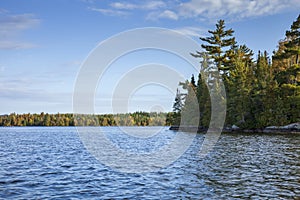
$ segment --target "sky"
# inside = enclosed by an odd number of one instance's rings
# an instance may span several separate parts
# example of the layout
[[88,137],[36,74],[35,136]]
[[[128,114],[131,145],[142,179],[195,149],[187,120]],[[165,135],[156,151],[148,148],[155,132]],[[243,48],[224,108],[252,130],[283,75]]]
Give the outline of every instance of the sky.
[[[239,44],[245,44],[256,53],[265,50],[271,55],[276,48],[279,40],[284,38],[285,31],[288,30],[299,14],[300,6],[300,0],[166,0],[122,1],[93,0],[0,0],[0,114],[17,113],[38,113],[42,112],[55,113],[73,113],[73,96],[77,78],[85,61],[98,44],[116,35],[135,28],[154,27],[172,29],[201,44],[199,37],[208,36],[207,30],[214,30],[217,19],[224,19],[227,28],[233,28],[236,39]],[[111,64],[103,76],[99,78],[97,88],[95,92],[94,113],[112,113],[114,109],[112,101],[114,94],[114,89],[129,72],[139,66],[151,63],[158,66],[166,65],[177,71],[185,79],[189,79],[191,75],[198,72],[185,61],[172,53],[155,50],[143,49],[122,56]],[[138,85],[131,93],[130,99],[125,99],[128,104],[127,112],[140,111],[171,111],[176,89],[155,83],[151,84]]]

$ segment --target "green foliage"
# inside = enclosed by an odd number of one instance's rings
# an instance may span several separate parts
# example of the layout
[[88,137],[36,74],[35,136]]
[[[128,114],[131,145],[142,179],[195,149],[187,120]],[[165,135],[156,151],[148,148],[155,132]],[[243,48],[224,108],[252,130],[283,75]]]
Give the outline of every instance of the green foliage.
[[177,92],[175,97],[175,101],[173,105],[173,112],[180,113],[183,106],[183,102],[182,95],[179,89],[177,89]]
[[290,66],[295,64],[298,65],[300,60],[300,14],[297,18],[297,20],[292,23],[290,30],[286,31],[286,37],[281,43],[282,48],[278,49],[280,50],[276,52],[274,56],[274,59],[284,60],[288,60]]
[[[199,106],[200,114],[199,126],[204,128],[212,125],[210,121],[213,106],[210,97],[219,98],[219,104],[225,103],[224,96],[220,92],[219,83],[223,82],[226,89],[227,110],[226,123],[227,126],[238,125],[240,128],[251,129],[263,128],[271,125],[284,125],[300,121],[300,67],[299,63],[300,45],[300,14],[297,19],[292,25],[290,30],[286,32],[286,38],[279,42],[279,46],[277,51],[275,51],[271,61],[266,51],[262,53],[258,52],[257,60],[253,62],[253,52],[245,45],[237,45],[233,36],[233,29],[225,30],[224,20],[219,20],[216,25],[216,30],[212,31],[208,31],[212,36],[200,39],[204,42],[209,43],[200,45],[205,49],[205,52],[197,52],[191,55],[200,60],[201,69],[198,76],[197,86],[191,83],[195,81],[193,75],[190,82],[180,83],[183,89],[187,89],[188,91],[184,100],[181,114],[189,112]],[[193,91],[197,94],[198,105],[190,104],[189,95]],[[192,122],[196,116],[191,115],[188,119]],[[221,72],[222,78],[218,77],[216,71]],[[218,121],[218,115],[214,116],[214,121]],[[192,90],[188,89],[191,85]]]
[[168,126],[175,125],[180,125],[181,117],[181,113],[179,112],[170,112],[166,114],[166,124],[164,124]]
[[199,106],[196,94],[196,88],[193,84],[188,82],[187,89],[187,93],[185,97],[185,101],[181,111],[181,125],[186,126],[198,126],[199,120],[199,114],[198,109],[199,111],[198,104]]
[[198,56],[193,56],[201,58],[200,65],[201,63],[201,70],[198,76],[198,80],[197,84],[196,93],[199,105],[200,118],[200,122],[199,123],[200,127],[208,127],[210,122],[211,114],[211,104],[209,90],[208,91],[209,79],[210,75],[213,71],[213,68],[210,67],[212,63],[207,53],[198,54]]
[[223,72],[224,75],[230,68],[231,67],[227,64],[232,54],[232,50],[235,46],[236,44],[235,39],[236,38],[232,37],[234,32],[232,29],[225,30],[225,21],[223,20],[219,20],[216,25],[216,30],[212,31],[211,30],[207,31],[212,35],[209,37],[201,37],[200,39],[203,41],[209,43],[207,44],[202,44],[201,47],[205,49],[211,57],[215,63],[219,71]]
[[0,115],[0,126],[168,126],[177,123],[176,120],[180,119],[180,113],[159,113],[153,112],[149,113],[145,112],[134,112],[136,113],[118,114],[110,114],[96,115],[80,114],[76,115],[70,114],[59,114],[61,113],[53,114],[44,113],[36,114],[18,114],[12,113],[8,115]]
[[226,83],[227,99],[227,124],[235,124],[239,126],[243,126],[245,124],[247,115],[249,115],[248,110],[251,103],[249,96],[251,92],[253,83],[255,79],[254,76],[251,58],[249,54],[248,48],[244,45],[236,49],[232,58],[231,62],[231,69],[229,73],[229,77],[226,80],[225,85]]

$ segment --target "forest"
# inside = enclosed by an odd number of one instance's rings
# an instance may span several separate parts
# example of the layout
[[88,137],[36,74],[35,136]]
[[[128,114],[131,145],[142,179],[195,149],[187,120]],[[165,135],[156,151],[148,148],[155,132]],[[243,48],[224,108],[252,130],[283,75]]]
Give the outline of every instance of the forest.
[[159,113],[153,112],[149,113],[145,112],[138,112],[123,114],[108,114],[98,115],[80,114],[76,115],[72,114],[59,114],[61,113],[53,114],[49,114],[43,112],[39,114],[20,114],[12,113],[8,115],[0,115],[0,126],[168,126],[172,125],[172,120],[176,114],[172,112],[166,113]]
[[[196,82],[193,74],[190,80],[179,84],[183,90],[188,92],[182,93],[178,90],[173,108],[179,117],[175,123],[179,124],[180,113],[188,117],[187,122],[191,122],[197,117],[192,114],[195,107],[195,103],[191,103],[192,94],[195,94],[198,102],[200,116],[199,123],[200,127],[206,128],[210,125],[211,117],[211,95],[215,94],[219,95],[220,103],[226,104],[226,115],[225,126],[230,127],[234,125],[244,129],[258,129],[270,126],[279,126],[286,125],[291,123],[300,122],[300,67],[299,63],[300,59],[300,14],[285,34],[285,38],[279,41],[277,50],[273,52],[272,56],[269,56],[268,52],[258,52],[256,59],[252,50],[248,48],[246,44],[238,44],[235,38],[233,29],[226,29],[224,20],[219,20],[216,25],[216,29],[208,31],[210,37],[201,37],[203,52],[198,51],[190,54],[200,61],[201,69]],[[225,95],[220,93],[220,82],[225,86]],[[211,87],[211,91],[207,90]]]
[[[277,50],[273,51],[271,57],[267,51],[258,51],[255,59],[254,52],[244,44],[239,44],[234,37],[234,30],[226,28],[224,20],[219,20],[216,25],[216,29],[208,31],[210,37],[200,37],[204,51],[191,52],[191,56],[199,60],[200,65],[200,72],[196,76],[192,75],[191,79],[179,84],[181,88],[177,90],[173,107],[173,112],[165,113],[155,113],[139,112],[123,114],[114,114],[92,115],[54,114],[43,113],[37,114],[19,114],[13,113],[0,116],[0,126],[117,126],[164,126],[177,125],[181,124],[181,116],[185,116],[187,124],[198,124],[199,127],[206,128],[210,125],[212,111],[212,104],[211,99],[212,91],[208,90],[212,87],[214,91],[220,98],[220,104],[226,104],[226,115],[225,126],[230,127],[234,125],[244,129],[256,129],[274,125],[279,126],[296,122],[300,122],[300,88],[299,84],[300,80],[300,14],[285,34],[285,38],[279,41]],[[222,83],[225,87],[225,95],[218,92],[220,88],[218,83]],[[199,113],[195,117],[194,113],[195,107],[199,107]],[[196,95],[197,103],[190,100]]]

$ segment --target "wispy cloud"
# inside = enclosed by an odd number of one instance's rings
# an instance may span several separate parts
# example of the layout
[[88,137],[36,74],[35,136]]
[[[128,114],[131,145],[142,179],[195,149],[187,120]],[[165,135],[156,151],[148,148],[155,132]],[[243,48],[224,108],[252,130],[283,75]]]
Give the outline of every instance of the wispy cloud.
[[300,0],[247,0],[249,1],[241,0],[194,0],[182,1],[184,0],[164,1],[147,0],[133,3],[130,1],[116,1],[106,5],[108,8],[94,9],[104,14],[114,16],[122,16],[127,15],[135,10],[140,10],[144,12],[147,20],[154,20],[163,19],[176,20],[193,19],[197,20],[210,19],[214,21],[215,19],[222,18],[233,20],[240,20],[251,17],[256,17],[276,14],[290,10],[300,10]]
[[173,20],[178,17],[177,16],[174,12],[169,10],[164,11],[160,11],[168,6],[167,5],[164,1],[160,1],[156,0],[158,1],[144,1],[137,3],[128,2],[124,1],[120,2],[115,2],[111,3],[104,8],[104,7],[100,8],[93,5],[93,7],[89,7],[89,10],[100,12],[101,14],[109,16],[127,16],[133,14],[133,12],[138,10],[139,11],[149,12],[151,13],[147,14],[147,19],[155,20],[159,18],[164,18],[173,19]]
[[[71,104],[72,94],[71,90],[69,91],[62,89],[60,80],[56,79],[52,79],[48,77],[36,76],[32,76],[32,74],[28,74],[24,73],[20,74],[15,73],[14,76],[5,76],[1,77],[0,82],[0,103],[2,106],[0,110],[0,113],[6,113],[13,112],[17,110],[27,112],[31,110],[39,110],[44,111],[45,108],[49,109],[54,104],[53,110],[62,111],[67,108],[69,108]],[[59,105],[63,105],[60,107],[55,107]]]
[[146,0],[146,2],[138,4],[136,4],[125,2],[115,2],[110,4],[111,7],[116,9],[131,10],[135,9],[146,10],[153,10],[165,7],[166,5],[167,4],[162,1],[151,1],[147,2]]
[[221,18],[241,19],[245,18],[276,14],[290,9],[296,10],[300,8],[300,0],[251,0],[247,1],[241,0],[220,0],[216,1],[204,0],[193,0],[183,3],[181,3],[178,9],[179,16],[183,18]]
[[0,12],[0,34],[3,35],[11,34],[12,32],[16,32],[22,30],[28,29],[32,27],[40,22],[40,20],[35,18],[33,14],[26,14],[14,15],[10,15],[6,12]]
[[207,29],[198,27],[180,27],[182,28],[178,28],[174,30],[177,31],[187,36],[194,37],[202,37],[206,35],[207,33]]
[[139,6],[138,5],[130,3],[116,2],[112,3],[111,2],[110,6],[116,9],[120,9],[129,10],[135,9]]
[[8,12],[8,11],[4,10],[0,10],[0,49],[12,49],[31,48],[36,46],[36,45],[26,42],[21,42],[16,39],[17,36],[23,31],[32,28],[41,22],[40,21],[40,20],[36,18],[33,14],[23,14],[13,15]]
[[16,112],[16,109],[20,113],[26,113],[30,111],[35,113],[42,112],[55,112],[53,111],[60,112],[70,112],[72,103],[72,94],[67,92],[49,92],[45,90],[41,89],[19,88],[2,88],[0,84],[0,93],[1,91],[0,103],[2,106],[0,110],[0,113],[9,113]]
[[111,9],[106,9],[98,8],[90,7],[89,9],[93,11],[94,11],[98,12],[104,15],[111,16],[126,16],[130,14],[129,12],[117,10]]
[[160,19],[167,19],[174,20],[178,20],[179,17],[178,16],[176,13],[170,10],[166,10],[162,11],[154,11],[149,13],[146,18],[147,20],[156,21]]
[[162,12],[159,16],[161,18],[165,18],[169,19],[176,20],[178,19],[178,15],[174,12],[169,10],[166,10]]
[[23,42],[17,41],[8,40],[6,41],[1,41],[0,39],[0,49],[27,49],[37,47],[37,45],[30,43]]

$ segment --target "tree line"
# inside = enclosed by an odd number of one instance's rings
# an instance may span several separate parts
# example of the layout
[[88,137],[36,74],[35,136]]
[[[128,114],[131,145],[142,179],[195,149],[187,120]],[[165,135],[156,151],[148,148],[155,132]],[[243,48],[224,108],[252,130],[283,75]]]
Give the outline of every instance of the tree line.
[[138,112],[123,114],[104,114],[100,115],[82,114],[63,114],[59,113],[55,114],[49,114],[43,112],[39,114],[20,114],[12,113],[8,115],[0,115],[0,126],[168,126],[174,124],[174,120],[176,117],[176,113],[171,112],[167,113],[145,112]]
[[[201,37],[203,51],[190,54],[200,61],[200,67],[197,83],[193,74],[190,80],[179,84],[186,93],[177,91],[173,108],[178,117],[176,124],[179,124],[179,119],[182,114],[192,113],[196,106],[199,106],[200,119],[198,123],[200,127],[207,128],[211,120],[211,95],[220,89],[220,82],[225,86],[226,95],[220,94],[220,102],[227,105],[225,126],[231,126],[235,125],[241,128],[250,129],[262,128],[272,125],[284,125],[296,122],[300,122],[300,67],[299,63],[300,59],[300,14],[292,24],[290,30],[286,31],[285,38],[279,41],[278,48],[271,57],[266,51],[263,52],[259,51],[255,60],[253,51],[244,44],[238,44],[234,36],[234,29],[226,29],[225,20],[219,20],[216,25],[216,29],[208,31],[210,37]],[[197,105],[190,101],[192,94],[195,94],[197,99]],[[195,115],[191,114],[188,121],[193,121]]]

